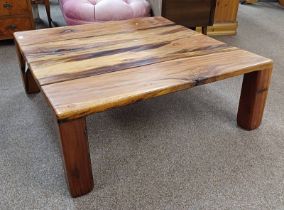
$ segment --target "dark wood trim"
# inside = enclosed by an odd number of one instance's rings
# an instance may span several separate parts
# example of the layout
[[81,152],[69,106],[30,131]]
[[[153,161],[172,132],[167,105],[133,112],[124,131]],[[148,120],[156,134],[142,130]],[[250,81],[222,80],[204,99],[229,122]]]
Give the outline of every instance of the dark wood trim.
[[251,130],[255,129],[259,127],[261,123],[265,106],[267,96],[272,72],[272,67],[266,70],[253,72],[245,74],[244,76],[241,95],[240,97],[239,108],[237,118],[238,125],[243,128],[247,130]]
[[52,27],[52,20],[51,16],[50,1],[48,0],[31,0],[31,4],[44,4],[45,6],[45,8],[48,20],[49,26],[50,27]]
[[210,16],[208,24],[208,26],[213,26],[214,22],[215,13],[216,9],[217,0],[211,0],[211,5]]
[[207,29],[209,28],[205,27],[202,27],[202,34],[207,35]]
[[61,146],[63,157],[65,169],[66,178],[70,193],[72,197],[77,197],[89,193],[93,189],[94,185],[93,177],[92,172],[91,161],[89,153],[89,149],[87,132],[86,125],[86,118],[81,118],[79,119],[70,121],[58,122],[61,140]]
[[52,21],[51,17],[50,4],[49,0],[44,0],[45,7],[48,19],[49,25],[49,27],[52,27]]

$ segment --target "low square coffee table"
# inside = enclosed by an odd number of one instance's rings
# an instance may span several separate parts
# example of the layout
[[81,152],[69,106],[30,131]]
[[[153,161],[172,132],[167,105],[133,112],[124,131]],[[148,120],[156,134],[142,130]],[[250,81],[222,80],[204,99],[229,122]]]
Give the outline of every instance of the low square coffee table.
[[91,191],[94,185],[92,173],[85,119],[89,115],[151,98],[237,76],[244,74],[243,84],[241,94],[237,119],[238,125],[247,130],[255,129],[260,125],[262,118],[272,71],[272,60],[228,45],[178,25],[162,17],[150,17],[117,22],[97,23],[77,26],[73,26],[14,33],[22,77],[26,93],[37,93],[41,90],[55,114],[58,124],[67,181],[71,195],[76,198]]

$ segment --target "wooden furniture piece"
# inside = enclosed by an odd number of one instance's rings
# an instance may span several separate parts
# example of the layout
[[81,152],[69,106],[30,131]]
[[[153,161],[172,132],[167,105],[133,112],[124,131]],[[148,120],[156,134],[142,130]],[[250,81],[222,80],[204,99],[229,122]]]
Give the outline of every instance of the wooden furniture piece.
[[[241,3],[246,3],[251,4],[259,2],[259,0],[242,0]],[[284,0],[279,0],[279,4],[283,6],[284,6]],[[275,1],[270,1],[273,2]]]
[[13,33],[16,31],[29,30],[34,29],[34,23],[32,14],[32,10],[30,0],[0,0],[0,40],[8,39],[12,39],[13,37]]
[[192,29],[194,29],[198,26],[202,28],[202,33],[207,35],[207,27],[213,25],[214,21],[214,15],[216,3],[216,0],[201,0],[203,1],[197,0],[147,0],[150,2],[153,12],[155,16],[162,16],[176,23]]
[[[238,26],[237,17],[239,5],[239,0],[217,0],[214,19],[214,23],[213,26],[209,26],[208,29],[208,34],[211,35],[236,35]],[[200,27],[198,30],[201,31]]]
[[[210,35],[235,35],[237,31],[237,16],[239,4],[239,0],[216,0],[214,1],[206,0],[148,0],[152,7],[154,15],[157,16],[161,15],[167,18],[172,20],[177,23],[187,27],[202,26],[206,26],[204,27],[197,27],[197,31],[201,32],[205,32],[207,26],[209,36]],[[203,20],[202,24],[194,21]]]
[[47,16],[49,25],[49,27],[52,27],[52,21],[50,9],[50,4],[49,0],[31,0],[32,4],[44,4],[45,6]]
[[250,4],[257,3],[258,0],[242,0],[240,1],[242,4],[245,3]]
[[80,196],[91,191],[94,185],[90,161],[85,118],[89,115],[155,97],[237,76],[244,75],[237,119],[238,125],[247,130],[257,129],[261,122],[272,71],[272,61],[267,58],[233,47],[176,24],[162,17],[150,17],[116,22],[98,23],[76,26],[71,26],[41,30],[15,33],[15,39],[23,82],[27,93],[36,93],[42,91],[53,110],[57,119],[68,186],[73,197]]
[[[257,0],[243,0],[242,3],[246,3],[251,4],[256,3],[259,1]],[[284,6],[284,0],[278,0],[280,5]]]

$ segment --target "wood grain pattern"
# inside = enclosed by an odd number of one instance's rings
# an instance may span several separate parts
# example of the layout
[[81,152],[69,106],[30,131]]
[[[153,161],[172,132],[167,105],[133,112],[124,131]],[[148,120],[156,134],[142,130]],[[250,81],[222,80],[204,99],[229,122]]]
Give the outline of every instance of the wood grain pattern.
[[238,11],[239,5],[239,0],[217,0],[215,14],[214,21],[214,25],[208,27],[208,34],[211,35],[235,35],[237,32],[238,23],[237,18]]
[[0,0],[0,40],[11,39],[13,38],[13,33],[17,31],[30,30],[34,28],[34,24],[31,5],[30,0]]
[[[260,70],[268,67],[270,61],[241,50],[235,50],[233,51],[223,52],[207,55],[181,59],[144,66],[88,77],[42,86],[43,91],[53,106],[57,116],[60,119],[70,119],[79,117],[93,113],[103,111],[114,107],[126,105],[137,101],[154,97],[208,83],[213,82],[235,76],[258,69]],[[238,62],[232,62],[232,59],[238,57]],[[79,90],[80,94],[76,94]]]
[[12,18],[6,18],[0,19],[0,39],[4,39],[13,37],[13,33],[18,31],[29,30],[33,27],[33,26],[29,17],[16,17]]
[[[56,114],[61,138],[61,143],[68,185],[72,196],[76,197],[90,192],[94,187],[89,153],[85,117],[94,113],[178,91],[240,75],[245,74],[238,115],[238,124],[245,129],[253,129],[259,126],[262,117],[272,69],[272,61],[267,58],[233,47],[175,24],[161,17],[154,17],[115,22],[59,28],[29,32],[20,32],[15,34],[17,50],[24,83],[28,93],[31,87],[30,82],[34,83],[33,91],[40,87]],[[29,69],[24,68],[27,61]]]
[[95,37],[114,34],[121,33],[130,33],[137,30],[147,30],[150,28],[164,27],[168,25],[174,25],[174,23],[166,19],[161,17],[157,17],[153,18],[149,17],[150,18],[142,18],[120,21],[119,24],[115,21],[110,21],[106,23],[94,23],[74,26],[64,27],[60,27],[38,30],[32,32],[34,33],[26,32],[16,33],[15,37],[21,46],[29,45],[33,45],[45,43],[50,43],[54,41],[64,41],[72,39],[77,39],[89,37]]
[[216,6],[215,17],[214,19],[215,23],[236,22],[239,5],[239,0],[217,0]]
[[[98,24],[69,27],[40,31],[16,33],[15,37],[21,48],[34,76],[53,108],[58,119],[67,120],[79,118],[93,113],[128,104],[141,100],[208,83],[251,72],[265,69],[273,65],[271,60],[228,45],[173,23],[161,17],[153,18],[145,18],[123,21],[118,24],[111,23]],[[63,35],[67,31],[67,39],[63,41]],[[33,44],[31,39],[36,40],[41,39],[40,43],[36,42]]]
[[[69,49],[66,51],[57,53],[45,51],[43,57],[40,51],[33,54],[26,53],[27,60],[31,60],[30,65],[33,70],[33,72],[41,85],[51,84],[56,82],[60,82],[72,79],[84,77],[102,73],[110,72],[145,65],[182,58],[207,54],[219,51],[223,51],[234,50],[234,48],[229,48],[223,43],[208,38],[197,33],[187,35],[186,31],[166,35],[158,34],[151,37],[143,38],[143,37],[135,39],[133,34],[121,41],[121,43],[109,45],[109,42],[103,40],[102,46],[96,47],[96,43],[100,45],[100,41],[96,42],[93,46],[91,44],[84,44],[89,47],[83,48],[79,46],[84,46],[79,40],[77,47]],[[195,36],[200,36],[200,39],[196,40]],[[115,42],[120,39],[114,37]]]
[[[238,23],[236,22],[226,22],[224,23],[214,23],[214,25],[212,26],[207,27],[208,31],[207,32],[208,35],[216,36],[214,35],[235,35],[237,31],[238,25]],[[201,32],[202,28],[198,27],[196,31]]]
[[258,128],[261,123],[265,105],[272,73],[272,67],[262,71],[252,72],[244,75],[242,89],[239,106],[237,121],[239,126],[247,130],[252,130]]
[[29,11],[29,7],[27,0],[20,0],[22,1],[16,0],[0,0],[0,15],[3,16],[19,15],[24,13],[28,13]]
[[66,178],[69,188],[72,197],[77,197],[85,194],[89,192],[93,189],[94,185],[92,173],[91,162],[89,152],[88,140],[86,126],[86,122],[85,118],[81,118],[73,121],[65,122],[59,122],[59,128],[61,140],[61,146],[65,168]]

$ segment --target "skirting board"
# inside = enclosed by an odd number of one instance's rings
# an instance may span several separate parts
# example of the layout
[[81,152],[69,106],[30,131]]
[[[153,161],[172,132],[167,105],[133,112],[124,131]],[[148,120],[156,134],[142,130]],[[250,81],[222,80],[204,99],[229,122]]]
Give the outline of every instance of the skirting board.
[[250,4],[256,3],[258,0],[246,0],[243,2]]
[[[238,23],[236,22],[230,22],[228,23],[216,23],[212,26],[208,27],[208,35],[236,35],[237,31]],[[201,28],[199,26],[197,29],[198,32],[201,32]]]

